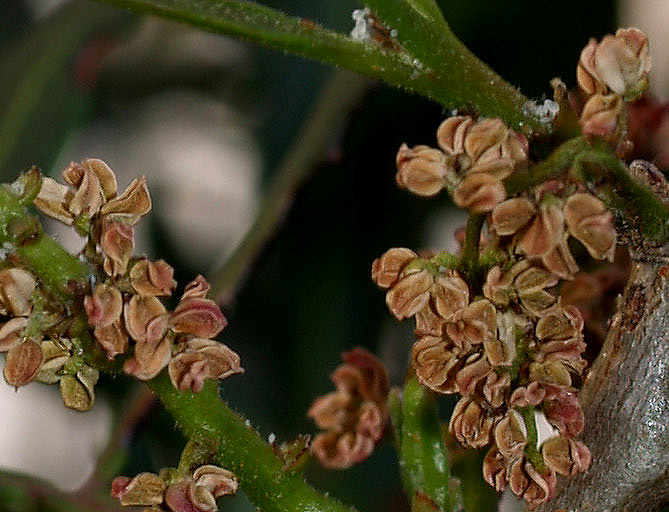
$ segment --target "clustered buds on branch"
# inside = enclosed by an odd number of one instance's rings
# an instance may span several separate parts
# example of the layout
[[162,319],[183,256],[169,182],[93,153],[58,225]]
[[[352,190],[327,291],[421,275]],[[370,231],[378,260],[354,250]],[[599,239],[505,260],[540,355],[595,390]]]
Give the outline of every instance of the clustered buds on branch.
[[218,510],[216,499],[223,496],[236,494],[238,482],[234,474],[229,471],[214,465],[204,465],[196,468],[187,478],[177,474],[174,469],[168,468],[161,470],[160,475],[147,472],[141,473],[132,478],[121,476],[113,479],[111,495],[119,500],[122,506],[145,506],[144,512],[157,512],[161,511],[178,512],[214,512]]

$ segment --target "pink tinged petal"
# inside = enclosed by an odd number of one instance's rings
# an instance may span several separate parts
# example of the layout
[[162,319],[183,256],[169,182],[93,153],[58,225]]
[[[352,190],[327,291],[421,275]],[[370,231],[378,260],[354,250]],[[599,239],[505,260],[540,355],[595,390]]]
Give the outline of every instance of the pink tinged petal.
[[607,138],[615,134],[625,105],[619,95],[615,94],[603,95],[599,93],[589,98],[584,107],[579,120],[583,133],[588,136]]
[[212,300],[203,298],[187,298],[181,300],[170,317],[170,325],[171,329],[178,333],[187,333],[197,337],[206,338],[214,338],[227,324],[227,320],[216,303]]
[[528,223],[536,215],[536,209],[532,203],[527,198],[512,198],[498,204],[492,212],[491,223],[491,230],[501,236],[506,236],[514,234]]
[[589,450],[582,442],[576,441],[572,438],[561,435],[547,440],[541,445],[541,452],[546,465],[552,470],[565,476],[572,476],[584,471],[588,468],[591,461],[591,455]]
[[594,60],[594,56],[598,45],[596,40],[592,38],[581,52],[577,70],[577,81],[580,88],[588,95],[592,95],[599,92],[603,92],[605,85],[601,82],[595,69]]
[[498,374],[494,371],[490,371],[487,376],[483,389],[483,394],[487,402],[494,408],[501,407],[507,397],[511,379],[509,374],[505,373],[501,375]]
[[512,408],[521,408],[529,406],[537,406],[545,399],[545,391],[538,382],[532,382],[529,384],[515,389],[511,395],[509,403]]
[[496,425],[494,431],[494,439],[499,451],[506,457],[511,459],[522,456],[523,451],[527,443],[527,429],[524,420],[520,413],[511,408],[507,413]]
[[357,347],[352,350],[342,354],[342,358],[345,364],[354,367],[360,371],[360,378],[356,384],[356,390],[362,399],[378,403],[385,403],[390,387],[390,383],[387,371],[383,363],[378,358],[368,351],[361,347]]
[[216,501],[212,493],[204,487],[198,486],[191,482],[188,488],[188,497],[191,503],[198,512],[217,512],[218,508]]
[[166,489],[164,500],[169,510],[173,512],[204,512],[196,507],[192,502],[189,495],[189,487],[192,483],[188,481],[182,481],[171,485]]
[[70,213],[75,216],[84,215],[90,218],[97,214],[105,200],[104,193],[98,177],[89,169],[85,169],[82,179],[78,186],[78,188],[68,206]]
[[312,404],[306,415],[313,420],[320,429],[342,431],[348,428],[353,421],[351,411],[352,405],[354,401],[352,396],[342,391],[337,391],[318,398]]
[[572,279],[575,273],[578,272],[579,268],[574,259],[567,244],[567,235],[565,234],[562,241],[556,245],[553,249],[542,257],[542,262],[546,268],[548,270],[556,276],[562,279]]
[[22,386],[29,383],[36,377],[43,360],[42,350],[39,344],[33,340],[27,340],[20,344],[10,349],[7,354],[4,372],[4,376],[7,383],[16,387]]
[[445,155],[441,151],[425,146],[417,146],[411,149],[404,143],[398,151],[396,159],[398,171],[396,175],[396,182],[400,188],[404,188],[415,194],[425,197],[436,195],[449,183],[455,181],[455,171],[447,164]]
[[199,393],[202,389],[205,381],[208,375],[208,364],[205,356],[197,353],[181,353],[169,360],[168,369],[169,377],[174,387],[182,392],[190,391],[194,393]]
[[456,376],[458,371],[464,363],[455,351],[453,346],[447,345],[440,337],[430,336],[422,336],[412,347],[412,365],[420,382],[434,391],[447,394],[457,392]]
[[134,179],[122,194],[103,205],[101,209],[101,214],[122,222],[131,226],[137,223],[141,217],[147,214],[151,209],[151,201],[146,180],[143,176],[142,178]]
[[530,227],[520,236],[517,246],[517,251],[530,257],[537,256],[542,256],[549,253],[562,240],[564,231],[564,217],[561,205],[556,203],[542,204]]
[[181,298],[181,300],[188,298],[205,298],[207,294],[210,289],[210,285],[202,275],[197,275],[191,282],[186,285],[184,292]]
[[165,337],[155,345],[144,342],[135,344],[135,356],[125,361],[123,368],[124,372],[141,380],[149,380],[155,377],[161,370],[167,366],[171,358],[171,353],[169,340]]
[[364,402],[360,407],[358,413],[358,420],[355,427],[355,431],[357,435],[370,439],[377,443],[382,438],[386,422],[386,416],[376,403],[370,402]]
[[456,381],[459,393],[463,396],[467,397],[476,393],[478,387],[487,376],[491,369],[485,357],[479,352],[470,356],[466,359],[463,367],[456,375]]
[[130,272],[130,282],[134,289],[141,295],[152,295],[156,296],[165,295],[169,296],[177,284],[173,277],[174,271],[172,267],[163,260],[151,261],[143,259],[133,265]]
[[613,225],[613,216],[601,201],[590,194],[578,193],[569,197],[565,206],[565,220],[570,233],[585,246],[591,256],[597,259],[607,259],[612,262],[617,241],[615,229]]
[[445,320],[450,320],[455,314],[459,310],[467,306],[469,302],[469,289],[465,281],[461,278],[457,272],[451,271],[445,275],[441,274],[436,277],[431,292],[431,298],[436,312]]
[[465,138],[469,129],[473,124],[473,119],[468,116],[452,116],[443,121],[440,125],[437,131],[437,142],[441,149],[449,156],[457,156],[465,152],[464,146]]
[[555,386],[550,386],[546,388],[547,390],[547,396],[543,406],[543,411],[548,421],[556,427],[561,433],[570,437],[574,437],[578,435],[582,432],[584,425],[584,415],[577,395],[575,391]]
[[405,266],[418,257],[414,251],[404,248],[391,248],[378,258],[375,259],[372,265],[372,279],[380,289],[387,289],[391,287],[398,281],[401,272]]
[[208,368],[208,378],[219,380],[224,379],[234,374],[239,374],[244,373],[244,369],[241,367],[239,355],[224,344],[216,341],[211,342],[213,343],[199,349],[198,352],[206,357]]
[[4,352],[13,349],[22,343],[23,339],[22,333],[28,322],[28,317],[14,317],[3,324],[0,328],[0,351]]
[[127,266],[134,249],[134,232],[131,226],[117,222],[113,222],[105,220],[103,224],[100,242],[101,247],[108,260],[105,261],[105,271],[112,276],[122,275],[126,272]]
[[123,315],[127,332],[136,342],[146,342],[150,337],[153,341],[158,337],[157,334],[160,329],[165,327],[166,309],[156,297],[148,296],[133,295],[123,309]]
[[43,177],[40,191],[34,201],[36,207],[45,214],[58,220],[70,226],[74,222],[74,218],[67,208],[73,196],[72,192],[68,187],[57,182],[51,178]]
[[367,437],[350,432],[338,433],[340,432],[329,432],[324,434],[320,434],[316,436],[311,446],[313,455],[319,460],[323,466],[333,469],[345,469],[367,458],[373,451],[375,444],[373,440]]
[[507,482],[507,462],[504,456],[497,450],[496,446],[493,445],[486,455],[483,462],[483,476],[485,481],[499,493],[505,489]]
[[472,214],[486,213],[491,211],[501,202],[506,198],[506,191],[501,180],[484,172],[478,172],[467,175],[456,187],[453,194],[453,200],[457,206],[468,209]]
[[423,269],[418,269],[408,272],[404,271],[398,281],[386,294],[386,303],[389,309],[397,320],[402,320],[413,316],[427,304],[430,298],[429,292],[434,280],[428,271]]
[[125,353],[128,348],[128,336],[121,321],[117,321],[105,327],[96,327],[94,331],[94,337],[102,347],[108,360],[112,360],[117,355]]
[[122,294],[118,288],[103,283],[97,285],[92,295],[84,297],[84,306],[88,319],[89,326],[97,327],[107,327],[120,319],[123,306]]
[[117,185],[115,173],[113,171],[103,160],[94,158],[84,160],[83,164],[86,166],[96,175],[100,182],[104,195],[106,201],[116,196],[117,192]]
[[166,486],[163,480],[153,473],[143,472],[132,478],[121,476],[114,479],[111,486],[111,496],[120,500],[121,505],[126,506],[147,506],[158,505],[163,502],[163,496],[165,492]]
[[462,398],[457,403],[451,417],[449,425],[449,430],[463,446],[468,446],[474,448],[480,448],[489,444],[491,439],[491,431],[495,421],[498,419],[485,410],[475,401],[468,398]]
[[214,465],[204,465],[197,468],[193,474],[193,479],[196,486],[203,487],[213,494],[216,499],[223,496],[236,494],[238,487],[238,480],[232,472]]

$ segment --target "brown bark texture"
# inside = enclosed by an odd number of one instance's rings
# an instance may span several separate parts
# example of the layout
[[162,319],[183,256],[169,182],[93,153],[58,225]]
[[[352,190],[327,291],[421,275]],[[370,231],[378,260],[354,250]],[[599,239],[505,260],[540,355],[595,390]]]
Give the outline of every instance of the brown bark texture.
[[555,498],[540,508],[540,512],[566,511],[571,512],[658,512],[669,503],[669,244],[660,249],[637,251],[632,256],[632,267],[629,281],[619,301],[603,348],[587,376],[581,395],[586,420],[583,440],[592,451],[593,461],[586,474],[562,481]]

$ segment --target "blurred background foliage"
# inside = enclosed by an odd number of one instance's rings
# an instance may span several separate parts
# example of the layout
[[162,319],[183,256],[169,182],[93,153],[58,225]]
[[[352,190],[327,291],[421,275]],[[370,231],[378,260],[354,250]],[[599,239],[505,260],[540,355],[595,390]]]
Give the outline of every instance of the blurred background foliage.
[[[148,173],[155,207],[140,249],[174,264],[181,287],[200,271],[210,278],[223,254],[227,254],[246,229],[283,155],[301,141],[295,138],[332,73],[330,68],[262,48],[199,33],[171,23],[148,19],[89,1],[57,2],[14,0],[0,3],[0,176],[4,182],[34,164],[55,176],[70,159],[102,157],[121,175],[121,187],[137,174]],[[402,383],[412,337],[409,325],[397,325],[386,312],[383,295],[369,278],[371,261],[389,247],[440,248],[451,241],[459,220],[446,197],[425,201],[395,188],[394,159],[399,144],[435,144],[435,129],[447,112],[427,100],[370,82],[351,112],[341,112],[337,130],[330,134],[319,162],[297,190],[284,220],[256,259],[233,300],[223,306],[230,322],[221,339],[241,355],[246,375],[233,377],[221,385],[223,397],[265,435],[275,433],[279,442],[316,429],[304,415],[314,397],[332,390],[328,375],[340,361],[339,353],[358,345],[370,348],[388,364],[394,385]],[[616,2],[593,0],[586,5],[575,0],[553,2],[480,0],[460,1],[439,2],[454,32],[481,58],[530,98],[541,99],[551,94],[548,80],[557,75],[573,87],[577,57],[588,38],[616,30]],[[317,486],[364,511],[407,511],[393,449],[386,442],[369,460],[346,472],[325,471],[312,462],[307,477]],[[122,441],[123,457],[113,459],[112,468],[125,475],[176,464],[183,441],[171,418],[155,404],[146,418]],[[350,0],[274,0],[265,4],[347,33],[352,29],[351,12],[360,5]],[[469,511],[493,511],[498,497],[481,483],[479,455],[454,450],[455,470],[462,478]],[[119,417],[135,387],[125,379],[106,379],[99,390]],[[146,123],[153,116],[158,123],[183,121],[183,136],[162,149],[143,134],[155,130]],[[241,495],[225,502],[225,510],[253,510]],[[177,153],[178,169],[161,175],[165,159]],[[202,148],[189,136],[201,131],[212,140]],[[213,145],[232,149],[206,157],[199,153]],[[195,212],[192,222],[174,232],[181,218]],[[232,182],[238,196],[215,192]],[[22,494],[23,505],[13,509],[3,497],[4,510],[29,510]],[[443,399],[444,418],[455,402]],[[247,176],[235,176],[234,168],[248,169]],[[1,496],[12,495],[6,486]]]

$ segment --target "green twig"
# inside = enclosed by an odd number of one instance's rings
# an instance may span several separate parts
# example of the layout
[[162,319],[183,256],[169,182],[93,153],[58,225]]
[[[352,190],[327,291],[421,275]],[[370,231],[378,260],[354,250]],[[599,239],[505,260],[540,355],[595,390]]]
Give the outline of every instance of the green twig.
[[[387,23],[398,29],[398,35],[402,48],[389,47],[372,42],[361,42],[323,27],[312,21],[289,16],[281,12],[250,1],[224,0],[205,2],[198,0],[98,0],[143,13],[156,15],[190,24],[214,32],[235,37],[345,68],[407,90],[419,93],[440,103],[448,108],[470,106],[485,116],[500,117],[515,127],[526,132],[546,133],[548,128],[539,121],[528,99],[479,60],[460,43],[437,12],[433,0],[413,0],[409,2],[377,0],[368,2]],[[424,34],[420,39],[414,38],[415,34]]]
[[460,265],[461,270],[468,278],[467,280],[474,289],[478,290],[482,283],[479,275],[479,250],[481,231],[486,218],[486,214],[473,214],[468,217]]
[[412,375],[405,383],[401,404],[401,413],[397,407],[397,402],[391,408],[393,412],[392,417],[394,422],[402,421],[400,425],[394,424],[394,428],[399,432],[400,442],[400,464],[404,485],[414,511],[454,512],[461,509],[461,500],[456,481],[451,478],[448,453],[444,444],[437,415],[436,403],[431,392],[422,386]]

